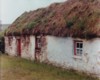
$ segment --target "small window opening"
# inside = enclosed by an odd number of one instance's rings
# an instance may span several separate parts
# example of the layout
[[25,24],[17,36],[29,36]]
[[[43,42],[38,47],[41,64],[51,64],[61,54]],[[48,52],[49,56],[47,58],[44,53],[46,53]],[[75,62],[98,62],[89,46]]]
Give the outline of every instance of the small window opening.
[[40,49],[41,47],[41,38],[42,37],[38,36],[36,38],[36,48]]
[[83,42],[81,41],[74,41],[74,55],[78,56],[82,56],[83,52]]

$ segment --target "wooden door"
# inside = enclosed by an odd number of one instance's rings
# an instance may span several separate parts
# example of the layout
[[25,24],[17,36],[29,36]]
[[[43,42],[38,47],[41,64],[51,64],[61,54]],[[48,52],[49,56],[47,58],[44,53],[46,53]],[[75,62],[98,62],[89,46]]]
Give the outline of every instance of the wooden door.
[[17,39],[17,50],[18,56],[21,56],[21,40],[19,39]]

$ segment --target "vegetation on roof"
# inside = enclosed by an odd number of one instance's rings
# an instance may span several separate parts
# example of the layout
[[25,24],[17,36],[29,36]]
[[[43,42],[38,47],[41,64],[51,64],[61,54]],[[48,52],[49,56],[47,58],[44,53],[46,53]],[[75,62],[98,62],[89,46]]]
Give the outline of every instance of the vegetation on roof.
[[23,14],[14,21],[13,24],[10,25],[6,32],[6,35],[23,35],[32,34],[30,35],[41,34],[41,33],[43,34],[57,36],[63,37],[67,36],[78,37],[84,38],[89,37],[100,37],[100,1],[98,0],[68,0],[68,1],[61,3],[57,3],[53,4],[46,8],[36,9],[38,10],[23,13]]

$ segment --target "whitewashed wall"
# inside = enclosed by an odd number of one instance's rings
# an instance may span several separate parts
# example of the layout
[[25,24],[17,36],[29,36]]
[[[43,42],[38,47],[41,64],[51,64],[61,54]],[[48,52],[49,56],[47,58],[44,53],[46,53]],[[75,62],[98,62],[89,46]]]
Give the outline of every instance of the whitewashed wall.
[[[34,54],[35,56],[35,37],[33,36],[28,37],[30,38],[30,40],[29,38],[30,42],[28,46],[25,46],[23,42],[24,41],[26,41],[22,39],[24,38],[20,37],[19,37],[21,40],[21,57],[24,58],[34,60],[35,58]],[[17,37],[12,37],[11,41],[10,42],[11,45],[9,45],[9,41],[8,37],[5,37],[5,52],[9,55],[13,56],[17,56],[18,55],[17,48]],[[28,39],[27,37],[26,39]]]
[[16,56],[17,56],[16,50],[17,48],[16,44],[17,46],[16,39],[15,37],[11,37],[10,45],[9,46],[9,41],[8,37],[5,37],[5,52],[9,54],[9,55]]
[[35,59],[35,36],[30,36],[30,50],[31,58],[30,56],[31,60],[33,60]]
[[9,47],[8,41],[8,37],[5,37],[5,53],[9,53],[9,48],[8,45]]
[[29,41],[29,44],[25,45],[27,43],[23,42],[25,41],[24,38],[22,38],[21,43],[21,57],[24,58],[34,60],[35,58],[34,54],[35,56],[35,37],[34,36],[30,36],[28,37],[30,38],[26,37],[26,41]]
[[[86,72],[87,73],[91,73],[95,75],[100,76],[100,38],[98,38],[91,40],[83,40],[83,53],[82,57],[75,57],[74,54],[74,45],[73,43],[74,39],[69,37],[67,38],[61,38],[50,36],[48,36],[46,37],[47,41],[47,51],[45,52],[48,52],[43,54],[47,54],[47,58],[49,62],[55,65],[70,69],[70,68],[73,69],[80,71]],[[78,40],[80,39],[75,39]]]
[[10,53],[12,53],[12,55],[17,56],[16,50],[17,48],[16,43],[17,45],[16,40],[16,38],[14,36],[11,43]]
[[[79,71],[83,71],[89,73],[93,73],[91,74],[96,75],[100,77],[100,38],[97,38],[90,40],[74,39],[69,37],[65,38],[49,36],[45,36],[47,37],[43,37],[43,42],[42,40],[43,45],[41,49],[41,53],[40,60],[41,62],[45,61],[53,64],[57,66],[60,66],[64,68],[71,69],[69,68],[74,69]],[[23,41],[22,43],[22,38],[21,41],[21,46],[22,50],[21,53],[21,57],[33,60],[35,59],[35,38],[34,36],[30,36],[30,41],[29,46],[25,47]],[[9,54],[10,55],[16,56],[17,54],[17,47],[16,39],[14,36],[12,39],[11,46],[9,46],[9,41],[8,37],[5,37],[5,52]],[[82,57],[78,57],[74,56],[74,46],[73,41],[76,40],[82,40],[83,42],[83,53]]]
[[100,38],[96,38],[92,40],[84,40],[84,53],[83,58],[84,62],[88,64],[88,67],[84,65],[84,67],[86,70],[92,72],[90,73],[94,73],[97,74],[100,78]]
[[26,58],[29,59],[30,57],[30,43],[28,45],[27,42],[28,40],[30,42],[30,38],[29,40],[30,37],[21,37],[21,56],[22,58]]

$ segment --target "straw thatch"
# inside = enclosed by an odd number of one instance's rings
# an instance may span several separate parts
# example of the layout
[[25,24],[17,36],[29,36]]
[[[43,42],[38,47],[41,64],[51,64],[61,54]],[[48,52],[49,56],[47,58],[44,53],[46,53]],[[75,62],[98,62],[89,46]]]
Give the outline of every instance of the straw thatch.
[[14,21],[9,27],[6,31],[6,35],[32,35],[41,34],[57,36],[62,37],[68,36],[75,37],[85,38],[90,37],[100,37],[100,1],[98,0],[69,0],[63,3],[57,3],[53,4],[46,8],[36,9],[38,10],[23,13],[23,14]]

